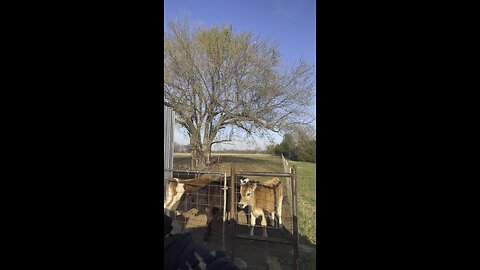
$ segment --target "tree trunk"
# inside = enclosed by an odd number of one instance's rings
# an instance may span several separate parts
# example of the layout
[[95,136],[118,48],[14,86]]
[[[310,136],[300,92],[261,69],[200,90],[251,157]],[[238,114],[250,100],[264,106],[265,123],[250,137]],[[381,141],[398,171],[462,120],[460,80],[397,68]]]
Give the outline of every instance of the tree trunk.
[[194,169],[198,170],[202,170],[206,169],[208,164],[209,164],[210,158],[211,149],[210,144],[209,142],[202,144],[194,140],[193,141],[191,140],[190,146],[192,150],[191,152],[192,158],[192,163],[191,168]]
[[199,151],[192,152],[192,168],[194,169],[203,170],[201,169],[206,169],[209,162],[210,151],[207,149],[201,149],[203,150]]

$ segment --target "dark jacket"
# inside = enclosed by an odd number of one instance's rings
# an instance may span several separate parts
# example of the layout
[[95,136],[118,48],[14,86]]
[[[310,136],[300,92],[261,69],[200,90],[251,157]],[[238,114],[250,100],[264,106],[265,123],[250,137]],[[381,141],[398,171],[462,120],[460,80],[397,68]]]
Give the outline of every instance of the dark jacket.
[[187,233],[172,235],[168,234],[171,230],[171,220],[165,216],[164,221],[165,229],[163,234],[167,236],[164,239],[164,270],[191,269],[224,270],[240,270],[230,259],[227,258],[225,252],[221,251],[213,251],[201,244],[194,242],[191,234]]

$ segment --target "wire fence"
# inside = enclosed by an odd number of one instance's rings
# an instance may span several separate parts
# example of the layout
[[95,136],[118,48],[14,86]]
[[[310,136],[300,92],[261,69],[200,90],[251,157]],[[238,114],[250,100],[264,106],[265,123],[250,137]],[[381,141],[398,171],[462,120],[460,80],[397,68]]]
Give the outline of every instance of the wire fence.
[[173,225],[173,233],[191,232],[195,241],[207,241],[212,244],[221,244],[221,246],[211,246],[225,250],[225,223],[227,216],[227,192],[228,188],[226,174],[223,172],[205,171],[185,170],[169,170],[173,177],[168,179],[167,194],[165,202],[166,207],[174,220]]
[[[168,214],[173,218],[173,233],[191,232],[195,241],[202,241],[211,248],[228,251],[232,258],[238,257],[243,258],[249,263],[255,265],[255,256],[250,250],[251,245],[241,241],[270,242],[276,244],[293,246],[293,257],[284,254],[282,258],[286,264],[283,266],[292,265],[294,270],[299,269],[299,249],[297,207],[296,177],[297,173],[295,167],[290,168],[287,160],[282,156],[284,173],[236,171],[233,166],[229,176],[224,172],[192,170],[183,170],[164,167],[165,181],[165,196],[164,204]],[[252,213],[252,207],[244,207],[246,194],[245,183],[256,184],[256,197],[260,194],[264,195],[262,210],[266,216],[262,217]],[[232,224],[227,227],[226,223]],[[173,150],[171,156],[173,160]]]
[[[232,191],[235,191],[236,196],[230,198],[232,201],[231,212],[236,213],[235,218],[233,223],[234,231],[232,235],[232,258],[235,257],[236,249],[235,239],[251,240],[291,245],[293,249],[293,269],[299,270],[299,248],[297,206],[296,177],[296,171],[295,166],[286,173],[262,172],[256,172],[236,171],[233,167],[231,174],[233,179],[237,179],[237,181],[231,180]],[[250,215],[250,222],[245,218],[246,222],[242,220],[238,214],[237,208],[245,209],[245,204],[252,206],[245,213],[246,216]],[[258,177],[266,177],[271,179],[258,182],[244,179],[251,176]],[[246,231],[236,225],[249,225],[250,229]],[[262,227],[262,236],[255,232],[256,227]],[[236,183],[241,182],[239,194],[237,194]],[[291,200],[283,200],[284,197],[293,199]],[[280,182],[279,178],[286,179]],[[267,222],[267,216],[270,220],[270,223]],[[256,223],[260,220],[260,224]]]

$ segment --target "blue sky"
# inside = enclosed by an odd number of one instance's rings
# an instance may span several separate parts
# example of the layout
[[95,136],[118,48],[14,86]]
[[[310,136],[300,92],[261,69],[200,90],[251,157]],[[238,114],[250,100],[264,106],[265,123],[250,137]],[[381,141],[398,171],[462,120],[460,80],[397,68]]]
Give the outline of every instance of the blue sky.
[[[167,31],[169,21],[186,16],[193,23],[199,23],[209,26],[226,24],[232,26],[235,32],[248,31],[277,42],[282,59],[289,63],[303,59],[316,66],[316,5],[315,0],[203,0],[164,0],[164,31]],[[184,144],[188,143],[188,138],[177,130],[175,134],[175,141]],[[257,146],[248,143],[237,142],[234,149],[253,148]],[[256,139],[258,146],[262,147],[266,144],[261,138]],[[281,136],[275,136],[278,144],[281,140]],[[231,145],[224,148],[233,148]]]

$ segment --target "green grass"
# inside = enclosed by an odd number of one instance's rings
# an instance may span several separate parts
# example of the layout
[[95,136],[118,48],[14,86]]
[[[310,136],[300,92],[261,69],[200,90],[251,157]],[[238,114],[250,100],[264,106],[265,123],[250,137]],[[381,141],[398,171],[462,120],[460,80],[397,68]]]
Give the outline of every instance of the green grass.
[[[300,243],[312,247],[316,249],[316,163],[289,161],[290,166],[296,165],[297,171],[297,186],[299,231]],[[237,171],[264,172],[283,172],[282,158],[266,154],[223,154],[213,154],[211,163],[208,170],[213,171],[223,171],[230,175],[230,170],[233,165]],[[174,156],[174,167],[178,169],[181,168],[187,169],[190,164],[190,154],[184,154],[176,153]],[[301,257],[301,269],[315,269],[316,252]],[[265,180],[272,177],[250,177],[255,180]]]
[[316,164],[312,163],[289,161],[289,165],[291,166],[295,165],[298,173],[297,180],[297,189],[299,217],[299,227],[300,233],[307,237],[307,238],[312,244],[316,245],[316,197]]
[[[298,208],[298,216],[300,244],[305,244],[309,246],[313,246],[316,250],[316,163],[289,161],[289,165],[291,166],[295,165],[297,169],[297,186]],[[301,260],[301,269],[316,269],[316,251],[302,257]]]

